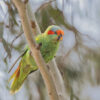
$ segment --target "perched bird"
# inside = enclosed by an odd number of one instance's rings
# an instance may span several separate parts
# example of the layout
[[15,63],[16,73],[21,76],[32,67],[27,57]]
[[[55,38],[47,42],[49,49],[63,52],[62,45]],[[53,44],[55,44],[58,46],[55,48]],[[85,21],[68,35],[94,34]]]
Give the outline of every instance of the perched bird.
[[[47,63],[54,58],[55,55],[58,49],[60,40],[64,39],[63,38],[64,32],[60,27],[55,25],[52,25],[48,27],[44,33],[37,36],[35,40],[36,40],[36,43],[41,45],[40,47],[40,51],[46,63]],[[31,73],[37,70],[38,68],[38,67],[35,62],[35,61],[30,52],[31,52],[28,46],[27,46],[23,55],[22,56],[21,60],[18,67],[12,75],[9,80],[9,82],[12,78],[13,80],[13,81],[11,85],[10,92],[12,94],[16,93],[20,88],[22,85],[24,81],[30,73]]]

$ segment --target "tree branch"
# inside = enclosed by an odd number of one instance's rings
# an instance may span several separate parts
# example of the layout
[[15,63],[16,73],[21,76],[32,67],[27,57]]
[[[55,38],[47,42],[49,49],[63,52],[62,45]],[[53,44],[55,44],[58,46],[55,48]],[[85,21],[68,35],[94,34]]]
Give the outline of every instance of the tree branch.
[[22,25],[24,32],[24,34],[28,43],[29,46],[32,52],[32,54],[35,60],[37,65],[39,68],[45,83],[48,90],[49,94],[51,100],[59,100],[58,97],[55,87],[55,86],[51,77],[49,73],[49,71],[47,67],[45,62],[44,61],[40,52],[36,47],[37,47],[37,45],[34,38],[31,37],[33,37],[32,34],[32,28],[30,24],[26,10],[26,4],[22,2],[20,1],[22,0],[12,0],[16,7],[19,13],[21,20]]
[[50,67],[50,72],[54,81],[55,85],[58,95],[59,100],[64,100],[68,99],[68,95],[66,91],[63,79],[61,74],[56,63],[55,59],[54,59],[48,63]]
[[[50,71],[50,75],[52,76],[53,81],[55,85],[59,100],[66,100],[68,97],[68,95],[67,95],[64,83],[63,79],[57,65],[55,59],[54,59],[50,62],[49,63],[50,69],[49,67]],[[40,29],[38,25],[34,14],[33,13],[30,5],[28,5],[28,14],[30,18],[34,23],[35,21],[35,26],[33,22],[33,28],[37,30],[34,31],[33,29],[33,33],[37,31],[38,35],[40,33],[41,33]],[[48,4],[46,2],[46,6],[47,6],[54,1],[56,0],[51,0],[53,1],[49,1]],[[45,4],[44,4],[39,8],[44,7]],[[33,34],[36,35],[37,35],[37,34]],[[35,28],[36,27],[38,28]]]

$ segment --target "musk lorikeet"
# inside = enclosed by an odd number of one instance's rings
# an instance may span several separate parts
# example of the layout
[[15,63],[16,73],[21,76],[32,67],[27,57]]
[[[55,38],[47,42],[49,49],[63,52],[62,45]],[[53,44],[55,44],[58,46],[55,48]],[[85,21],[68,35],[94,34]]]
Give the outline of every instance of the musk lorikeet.
[[[58,49],[60,40],[64,39],[63,38],[64,33],[62,29],[58,26],[54,25],[52,25],[48,27],[44,33],[37,36],[36,38],[36,42],[37,44],[41,44],[40,51],[46,63],[47,63],[51,60],[52,60],[56,53]],[[27,45],[25,52],[22,57],[18,67],[10,78],[9,81],[12,79],[13,79],[13,81],[11,85],[10,92],[12,94],[18,91],[22,85],[24,81],[30,73],[35,71],[39,68],[38,67],[35,62],[34,59],[31,54],[30,51],[29,47]]]

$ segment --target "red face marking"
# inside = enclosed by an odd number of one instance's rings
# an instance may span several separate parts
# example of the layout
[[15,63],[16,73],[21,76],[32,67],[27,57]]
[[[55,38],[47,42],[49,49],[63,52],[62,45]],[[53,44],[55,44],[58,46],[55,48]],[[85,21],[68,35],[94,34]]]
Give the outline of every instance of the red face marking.
[[64,35],[64,31],[62,30],[57,30],[56,32],[58,36],[61,35],[63,36]]
[[62,30],[56,30],[56,32],[55,32],[51,30],[49,30],[48,33],[48,35],[51,35],[56,34],[58,36],[58,40],[62,40],[63,39],[64,31]]
[[53,35],[55,33],[51,30],[49,30],[48,33],[48,35]]

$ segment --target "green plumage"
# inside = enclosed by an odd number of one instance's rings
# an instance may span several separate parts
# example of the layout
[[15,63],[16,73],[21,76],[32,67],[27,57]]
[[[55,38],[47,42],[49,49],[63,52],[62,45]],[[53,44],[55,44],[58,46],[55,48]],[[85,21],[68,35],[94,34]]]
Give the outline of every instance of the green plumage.
[[[26,47],[25,54],[23,55],[19,65],[17,69],[13,75],[11,76],[9,80],[11,80],[13,77],[14,79],[11,86],[10,91],[11,93],[15,93],[21,86],[26,78],[27,78],[28,74],[32,72],[37,70],[38,68],[38,67],[35,62],[34,59],[31,54],[29,47]],[[59,46],[59,41],[57,40],[58,36],[57,34],[49,35],[48,36],[48,31],[52,29],[52,28],[56,29],[54,28],[61,29],[58,27],[53,25],[53,26],[48,27],[48,28],[44,33],[37,36],[36,39],[36,43],[39,44],[41,43],[42,44],[40,48],[40,51],[46,63],[47,63],[51,60],[52,60],[56,53]]]

